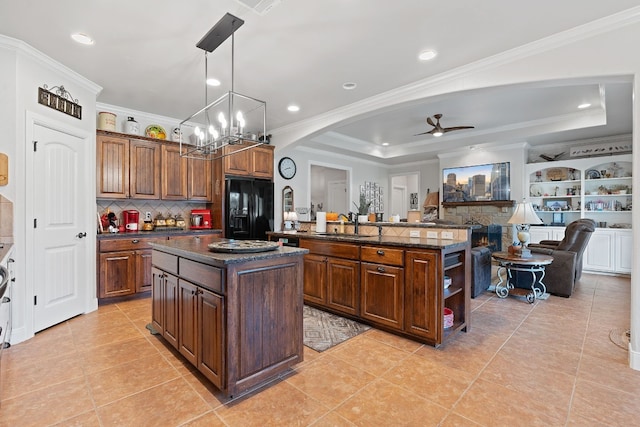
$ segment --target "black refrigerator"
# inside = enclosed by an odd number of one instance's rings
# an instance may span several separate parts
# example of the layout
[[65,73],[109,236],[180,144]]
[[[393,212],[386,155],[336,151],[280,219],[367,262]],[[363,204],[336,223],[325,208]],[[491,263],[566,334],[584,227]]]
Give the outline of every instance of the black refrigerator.
[[274,187],[273,182],[265,180],[236,178],[226,178],[225,183],[225,208],[226,214],[225,237],[231,239],[250,239],[267,240],[266,232],[273,230],[274,212]]

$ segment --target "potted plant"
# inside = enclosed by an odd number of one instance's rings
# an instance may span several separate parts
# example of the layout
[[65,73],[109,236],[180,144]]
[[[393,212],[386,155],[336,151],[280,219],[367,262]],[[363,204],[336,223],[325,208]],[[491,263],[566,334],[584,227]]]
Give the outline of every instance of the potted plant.
[[357,205],[353,202],[357,209],[358,217],[358,222],[361,223],[368,222],[368,211],[371,204],[371,202],[367,202],[364,194],[360,194],[359,205]]

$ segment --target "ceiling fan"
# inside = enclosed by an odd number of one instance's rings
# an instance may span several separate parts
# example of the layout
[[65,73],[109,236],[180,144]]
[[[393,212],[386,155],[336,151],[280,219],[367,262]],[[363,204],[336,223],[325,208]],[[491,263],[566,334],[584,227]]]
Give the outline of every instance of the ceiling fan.
[[[431,134],[436,137],[442,136],[445,133],[458,130],[475,128],[472,126],[460,126],[443,128],[440,124],[440,119],[444,115],[440,114],[435,114],[432,118],[427,116],[426,121],[429,125],[433,126],[432,130],[415,135],[414,136],[422,135],[427,134]],[[433,118],[435,120],[435,124],[434,122]]]

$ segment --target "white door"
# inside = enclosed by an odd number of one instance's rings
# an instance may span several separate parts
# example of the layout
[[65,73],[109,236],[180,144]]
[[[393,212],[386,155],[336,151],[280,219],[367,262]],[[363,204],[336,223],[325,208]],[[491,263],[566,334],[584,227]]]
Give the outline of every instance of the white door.
[[328,202],[327,206],[324,208],[328,211],[330,211],[347,214],[349,212],[347,196],[347,190],[345,181],[330,181],[327,183],[328,193],[327,198]]
[[86,141],[79,137],[35,123],[33,129],[34,148],[33,155],[33,189],[31,193],[34,214],[33,223],[33,241],[34,317],[34,332],[42,330],[84,312],[87,286],[82,280],[86,277],[88,257],[95,253],[86,247],[86,225],[81,216],[83,211],[81,188],[82,180],[86,180],[85,165],[83,161]]
[[389,215],[399,214],[401,218],[405,218],[407,216],[408,206],[409,206],[407,196],[407,187],[399,185],[393,185],[392,189],[391,200],[391,212],[389,212]]

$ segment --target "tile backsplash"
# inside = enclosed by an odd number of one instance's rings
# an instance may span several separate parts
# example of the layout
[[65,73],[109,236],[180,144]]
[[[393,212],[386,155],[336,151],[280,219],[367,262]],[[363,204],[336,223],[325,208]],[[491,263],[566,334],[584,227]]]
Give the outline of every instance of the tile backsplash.
[[206,209],[206,203],[178,202],[163,200],[97,200],[97,211],[100,216],[108,211],[113,212],[117,215],[120,224],[124,223],[122,212],[126,210],[136,210],[140,212],[140,223],[144,220],[145,212],[151,212],[151,218],[153,219],[159,214],[165,217],[169,216],[173,217],[177,215],[189,222],[191,209]]

